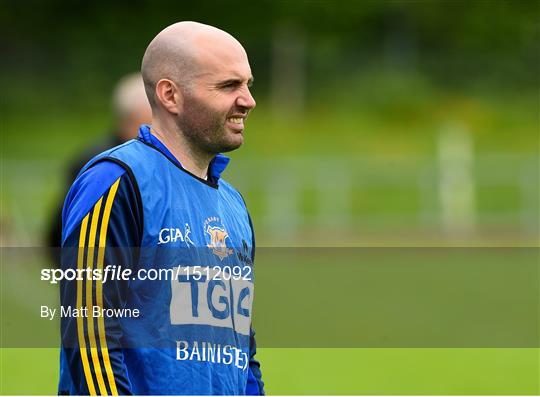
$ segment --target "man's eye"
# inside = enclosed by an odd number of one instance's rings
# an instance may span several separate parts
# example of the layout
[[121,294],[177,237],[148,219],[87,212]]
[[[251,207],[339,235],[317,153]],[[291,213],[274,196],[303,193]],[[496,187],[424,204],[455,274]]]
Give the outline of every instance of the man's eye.
[[226,89],[232,89],[236,87],[237,87],[238,84],[233,82],[229,83],[227,83],[222,85],[221,88]]

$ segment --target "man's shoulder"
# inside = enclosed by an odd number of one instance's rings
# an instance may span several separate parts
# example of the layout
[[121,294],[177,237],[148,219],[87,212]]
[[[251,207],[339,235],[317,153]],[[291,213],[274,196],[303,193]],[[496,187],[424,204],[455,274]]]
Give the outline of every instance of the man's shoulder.
[[111,161],[104,160],[96,163],[80,173],[71,186],[65,199],[62,212],[63,236],[67,236],[71,231],[97,202],[119,179],[123,177],[126,171],[123,167]]
[[219,187],[224,189],[225,190],[230,190],[239,193],[238,189],[237,189],[229,182],[225,179],[224,178],[220,178],[219,181]]
[[150,163],[155,163],[156,160],[165,159],[167,158],[160,150],[149,144],[139,139],[132,139],[122,144],[107,150],[97,155],[88,162],[85,167],[94,166],[92,165],[103,160],[108,160],[112,162],[116,162],[128,170],[133,168],[142,167],[142,169],[147,169]]
[[[110,148],[101,152],[93,157],[89,162],[89,165],[102,159],[112,159],[116,156],[120,154],[128,152],[131,148],[136,147],[139,141],[135,139],[132,139],[125,142]],[[140,145],[143,146],[145,145]]]
[[244,206],[245,206],[245,201],[243,196],[237,188],[235,187],[230,183],[224,179],[220,178],[218,183],[219,185],[219,189],[221,189],[226,192],[234,196],[239,200],[241,201]]
[[82,190],[80,189],[88,190],[88,188],[103,186],[104,187],[108,187],[126,172],[126,169],[111,159],[105,157],[85,169],[83,169],[75,180],[70,190]]

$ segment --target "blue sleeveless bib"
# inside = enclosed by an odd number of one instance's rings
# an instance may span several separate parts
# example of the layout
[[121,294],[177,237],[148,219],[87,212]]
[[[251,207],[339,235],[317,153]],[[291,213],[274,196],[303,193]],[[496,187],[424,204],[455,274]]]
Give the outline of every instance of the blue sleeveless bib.
[[127,170],[139,191],[143,217],[143,227],[137,264],[130,264],[134,275],[140,274],[160,278],[156,280],[133,279],[128,281],[126,308],[140,310],[139,318],[122,317],[120,321],[123,334],[122,347],[134,394],[245,394],[248,375],[249,348],[253,291],[253,234],[250,219],[241,195],[224,180],[214,183],[201,180],[180,167],[154,147],[140,140],[133,140],[97,156],[89,162],[81,172],[100,161],[112,161],[121,165]]

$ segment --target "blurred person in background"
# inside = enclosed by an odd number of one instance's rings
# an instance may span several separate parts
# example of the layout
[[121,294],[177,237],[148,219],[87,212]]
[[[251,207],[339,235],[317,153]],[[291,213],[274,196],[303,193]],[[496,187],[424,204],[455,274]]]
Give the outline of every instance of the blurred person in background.
[[[114,116],[114,123],[110,133],[100,139],[81,153],[66,166],[67,173],[64,188],[62,193],[64,197],[82,167],[97,154],[137,137],[137,132],[140,125],[149,123],[152,117],[151,110],[145,91],[142,75],[137,72],[126,75],[119,80],[115,87],[112,97],[112,108]],[[60,205],[55,212],[49,223],[46,238],[47,246],[52,248],[61,246],[61,234],[62,230],[61,217],[62,208]],[[59,255],[54,255],[54,258],[58,264]]]

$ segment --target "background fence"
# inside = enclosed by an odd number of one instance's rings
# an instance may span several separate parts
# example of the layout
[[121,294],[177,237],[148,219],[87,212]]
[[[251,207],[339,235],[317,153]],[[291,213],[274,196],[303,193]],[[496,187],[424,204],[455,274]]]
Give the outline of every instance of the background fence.
[[[490,153],[472,157],[464,170],[454,163],[446,164],[436,157],[378,156],[357,158],[317,157],[296,156],[292,157],[247,158],[234,160],[224,176],[242,192],[248,203],[256,227],[259,245],[348,245],[377,243],[442,244],[447,243],[470,244],[485,242],[508,244],[533,243],[538,231],[538,186],[534,183],[538,178],[538,157],[511,155],[503,153]],[[52,162],[3,160],[3,191],[6,214],[3,239],[10,245],[41,245],[44,232],[60,197],[59,175],[62,175],[62,164]]]

